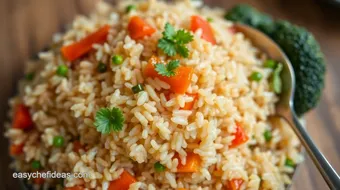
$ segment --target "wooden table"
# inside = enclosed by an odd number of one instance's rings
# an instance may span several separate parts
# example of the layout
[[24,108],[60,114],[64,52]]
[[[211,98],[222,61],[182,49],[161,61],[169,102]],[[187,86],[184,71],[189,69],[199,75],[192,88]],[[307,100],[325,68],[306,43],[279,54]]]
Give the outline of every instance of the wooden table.
[[[12,96],[15,92],[17,79],[23,76],[23,66],[28,58],[39,51],[51,41],[51,35],[56,31],[61,31],[65,23],[69,23],[76,14],[83,13],[87,13],[93,6],[95,0],[0,0],[0,61],[1,65],[0,72],[0,123],[4,122],[6,118],[7,102],[8,97]],[[307,115],[308,130],[318,146],[324,153],[339,173],[340,171],[340,74],[340,15],[336,13],[340,10],[334,10],[319,6],[315,1],[309,0],[301,0],[297,1],[291,0],[248,0],[249,3],[264,11],[269,13],[278,18],[287,19],[304,26],[313,32],[320,42],[327,59],[328,64],[327,69],[326,86],[323,97],[318,107]],[[293,189],[300,190],[308,189],[311,190],[322,190],[327,188],[325,183],[309,158],[306,158],[299,171],[294,183]],[[1,137],[0,144],[2,151],[0,158],[0,189],[18,189],[17,181],[12,178],[12,171],[8,169],[10,159],[7,155],[7,140]],[[228,8],[240,1],[234,0],[205,0],[208,4]],[[3,133],[3,128],[2,126],[0,132]]]

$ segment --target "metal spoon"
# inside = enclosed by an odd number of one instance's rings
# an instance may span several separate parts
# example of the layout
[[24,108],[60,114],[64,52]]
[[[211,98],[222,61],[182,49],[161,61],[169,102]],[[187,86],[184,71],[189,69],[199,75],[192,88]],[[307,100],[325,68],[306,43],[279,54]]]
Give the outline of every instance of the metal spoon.
[[270,58],[278,61],[283,64],[283,70],[281,76],[283,83],[283,89],[281,94],[280,99],[276,106],[276,111],[277,115],[287,120],[298,137],[321,174],[331,190],[340,189],[340,180],[339,176],[331,165],[320,151],[316,146],[308,134],[306,130],[299,121],[297,116],[293,108],[293,101],[295,86],[295,78],[294,71],[291,64],[289,60],[283,52],[276,43],[263,33],[251,27],[241,24],[235,24],[236,30],[241,32],[251,40],[255,46],[259,48],[266,53]]

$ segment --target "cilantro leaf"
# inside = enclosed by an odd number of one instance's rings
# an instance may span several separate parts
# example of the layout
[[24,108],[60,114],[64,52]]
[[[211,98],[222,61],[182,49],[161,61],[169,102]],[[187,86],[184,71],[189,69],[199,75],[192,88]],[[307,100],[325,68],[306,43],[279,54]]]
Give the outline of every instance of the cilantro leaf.
[[155,64],[155,69],[159,75],[169,77],[174,76],[176,75],[175,71],[179,66],[179,62],[180,64],[179,60],[171,60],[168,64],[158,63]]
[[188,48],[187,48],[183,45],[177,45],[176,48],[177,53],[181,55],[182,57],[187,58],[189,56],[189,52]]
[[122,130],[124,122],[124,117],[120,109],[115,107],[111,108],[113,109],[105,108],[103,108],[99,109],[96,113],[95,120],[94,124],[97,129],[97,131],[102,133],[103,134],[107,134],[113,131],[117,132]]
[[172,56],[176,55],[177,51],[176,53],[176,48],[175,43],[174,43],[171,41],[167,39],[166,39],[163,38],[158,41],[158,47],[164,51],[168,56]]
[[166,22],[165,29],[162,34],[163,34],[163,36],[158,42],[158,47],[163,50],[163,52],[169,56],[174,56],[178,54],[185,58],[189,56],[189,51],[187,47],[185,45],[192,41],[193,41],[193,35],[192,35],[188,32],[182,29],[182,30],[175,31],[174,27],[170,24]]
[[177,31],[176,35],[174,37],[175,41],[179,44],[186,44],[192,41],[193,41],[193,35],[192,35],[188,32],[182,29],[182,30]]
[[176,34],[176,32],[174,28],[171,24],[167,23],[166,23],[164,32],[162,33],[165,39],[172,40],[173,38]]

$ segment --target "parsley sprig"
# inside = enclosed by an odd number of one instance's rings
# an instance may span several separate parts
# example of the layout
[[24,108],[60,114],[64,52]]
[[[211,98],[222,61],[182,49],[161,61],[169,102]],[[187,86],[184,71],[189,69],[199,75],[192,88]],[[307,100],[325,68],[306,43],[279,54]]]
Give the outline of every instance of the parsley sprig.
[[168,64],[158,63],[155,64],[155,69],[159,75],[169,77],[174,76],[176,75],[175,70],[179,67],[180,61],[178,60],[170,60]]
[[99,109],[96,113],[94,125],[96,126],[98,132],[100,132],[103,134],[107,134],[113,132],[111,131],[117,132],[122,130],[124,122],[124,117],[120,109],[115,107],[111,108],[113,109],[105,108],[103,108]]
[[193,35],[192,35],[188,32],[182,29],[177,31],[176,32],[174,28],[171,24],[167,23],[165,26],[165,30],[162,32],[163,36],[158,42],[158,47],[163,50],[163,52],[169,56],[174,56],[177,54],[181,55],[182,57],[187,58],[189,55],[189,51],[187,47],[185,45],[192,41],[193,41]]

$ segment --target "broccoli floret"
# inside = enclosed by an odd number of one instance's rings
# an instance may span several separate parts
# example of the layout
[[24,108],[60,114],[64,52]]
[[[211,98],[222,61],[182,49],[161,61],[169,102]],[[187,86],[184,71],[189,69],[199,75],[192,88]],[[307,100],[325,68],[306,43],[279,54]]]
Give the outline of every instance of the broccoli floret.
[[316,106],[320,99],[322,91],[324,87],[324,79],[326,68],[323,54],[318,43],[310,32],[298,26],[292,24],[286,21],[274,21],[267,15],[261,13],[255,9],[248,5],[241,4],[234,7],[225,15],[225,18],[232,21],[243,23],[258,29],[270,36],[281,48],[289,58],[293,66],[296,78],[296,86],[294,100],[294,108],[299,117]]
[[260,30],[263,31],[268,34],[272,32],[273,30],[273,21],[271,17],[269,15],[263,14],[258,11],[249,5],[245,4],[238,4],[226,13],[224,17],[228,20],[245,24],[251,26]]
[[286,21],[277,21],[275,24],[275,31],[271,35],[272,39],[279,45],[291,61],[296,77],[296,87],[294,99],[294,108],[296,112],[300,116],[316,106],[321,96],[322,90],[324,87],[324,79],[326,68],[323,54],[318,43],[315,39],[313,35],[303,28],[292,24]]

